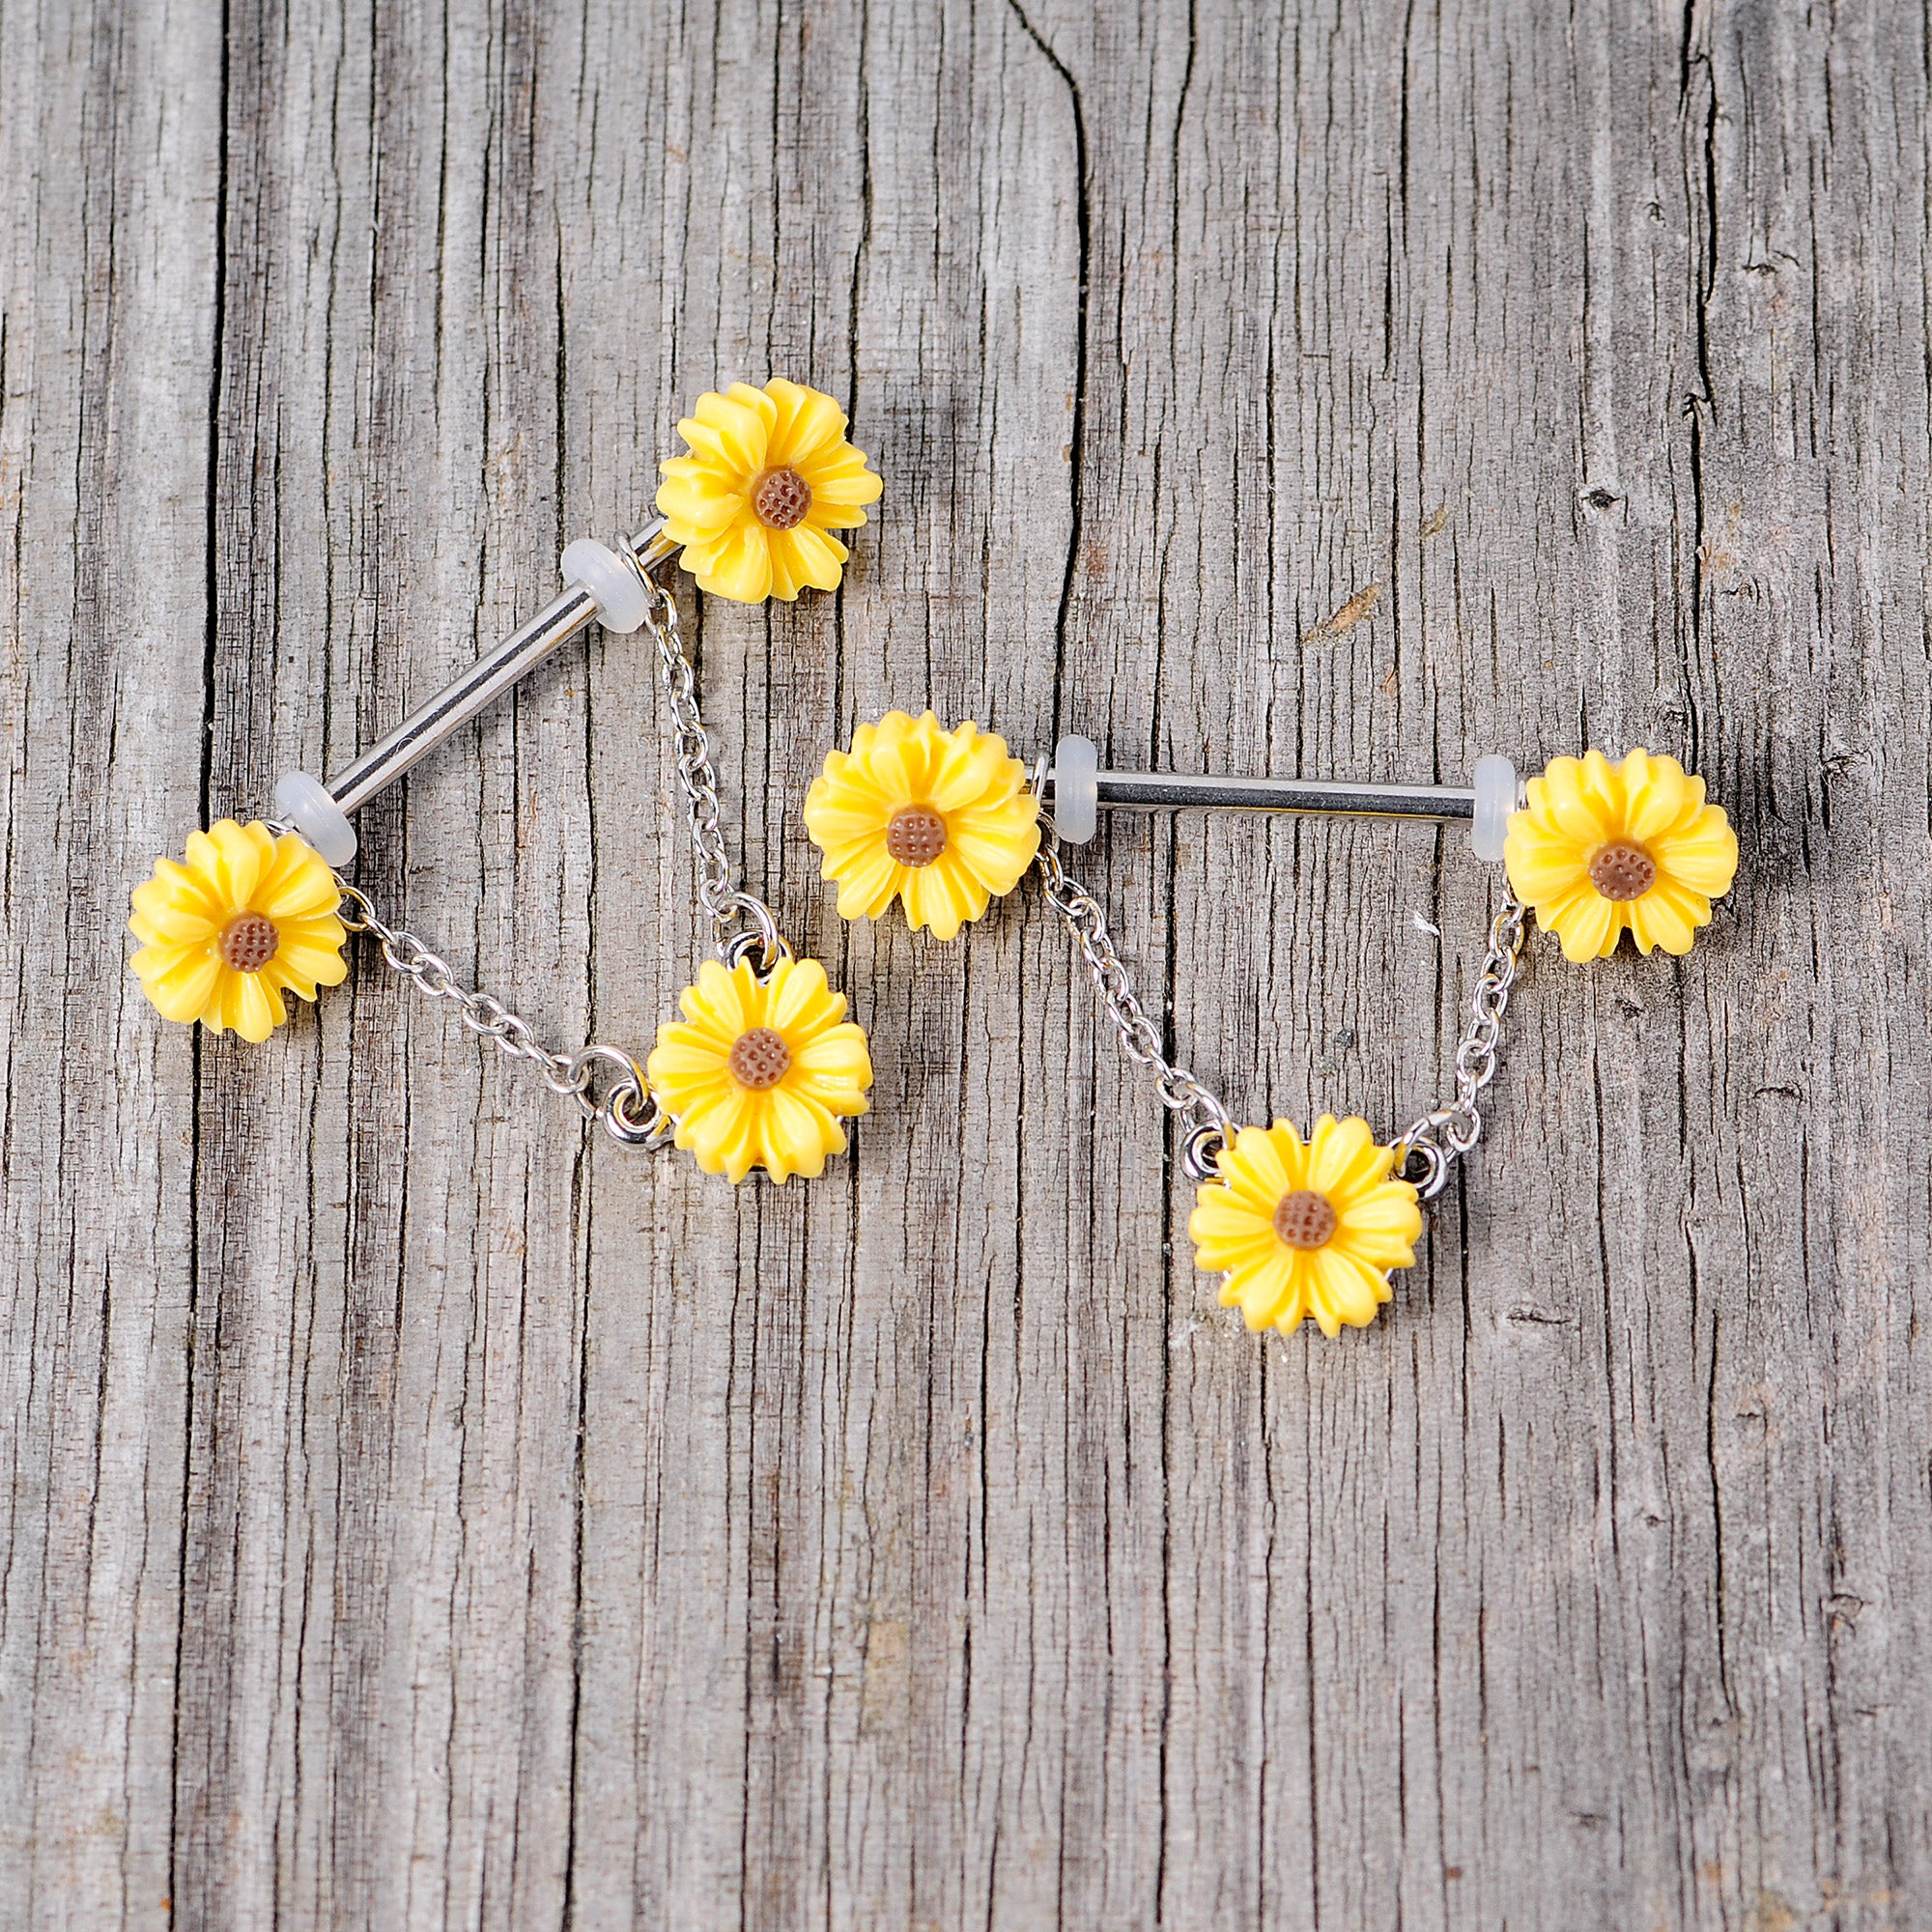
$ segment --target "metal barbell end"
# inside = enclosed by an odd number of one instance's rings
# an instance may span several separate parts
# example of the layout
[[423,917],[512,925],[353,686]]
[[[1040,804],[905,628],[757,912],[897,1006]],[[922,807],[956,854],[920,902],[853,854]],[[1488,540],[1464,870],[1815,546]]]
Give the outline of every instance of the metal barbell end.
[[1520,795],[1512,761],[1492,753],[1477,760],[1469,787],[1352,783],[1324,781],[1122,773],[1100,768],[1096,745],[1081,736],[1062,737],[1046,778],[1055,828],[1062,839],[1077,845],[1094,838],[1099,808],[1160,810],[1209,809],[1468,821],[1474,856],[1491,864],[1501,861],[1507,821]]

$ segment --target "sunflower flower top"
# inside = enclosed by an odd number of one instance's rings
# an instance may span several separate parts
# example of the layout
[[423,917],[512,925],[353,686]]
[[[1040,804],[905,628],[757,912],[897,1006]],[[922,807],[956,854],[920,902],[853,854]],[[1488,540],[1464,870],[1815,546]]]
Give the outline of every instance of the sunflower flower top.
[[772,596],[789,602],[806,586],[835,590],[849,552],[830,531],[867,524],[863,506],[878,499],[884,484],[866,465],[866,456],[845,440],[846,416],[829,395],[775,378],[761,390],[741,383],[699,396],[695,414],[677,426],[691,454],[664,461],[656,502],[686,565],[705,591],[751,604]]
[[828,1154],[844,1151],[848,1141],[838,1121],[866,1113],[872,1071],[864,1031],[845,1019],[846,1000],[830,989],[821,963],[783,956],[763,980],[746,960],[729,969],[708,960],[679,1000],[685,1019],[664,1024],[647,1064],[647,1081],[660,1103],[676,1121],[675,1145],[695,1154],[700,1169],[740,1182],[757,1166],[780,1183],[795,1173],[809,1179],[821,1175]]
[[954,937],[962,923],[982,917],[991,898],[1011,892],[1039,848],[1038,800],[1027,787],[1027,768],[1009,754],[1005,740],[967,722],[949,733],[930,710],[917,720],[896,711],[856,730],[850,753],[833,751],[809,790],[803,813],[809,836],[823,855],[821,876],[838,884],[838,910],[846,919],[880,917],[897,896],[914,930],[927,925],[941,941]]
[[132,891],[129,928],[142,943],[129,962],[149,999],[164,1018],[185,1024],[199,1020],[217,1033],[230,1028],[251,1042],[264,1040],[287,1019],[284,990],[313,1002],[319,986],[340,983],[348,973],[341,954],[347,934],[337,913],[341,894],[328,865],[300,837],[271,832],[266,824],[223,820],[187,838],[184,862],[158,858],[152,878]]
[[1275,1326],[1288,1335],[1311,1315],[1325,1336],[1334,1337],[1343,1325],[1366,1326],[1391,1295],[1387,1278],[1391,1268],[1411,1266],[1422,1225],[1415,1186],[1391,1175],[1393,1151],[1378,1145],[1364,1120],[1323,1115],[1305,1145],[1293,1123],[1277,1121],[1269,1130],[1245,1126],[1220,1157],[1218,1178],[1200,1187],[1190,1224],[1199,1268],[1227,1275],[1219,1297],[1223,1306],[1239,1306],[1250,1330]]
[[1690,952],[1697,929],[1710,922],[1712,900],[1730,891],[1738,865],[1738,843],[1721,808],[1706,803],[1702,778],[1688,775],[1675,759],[1637,749],[1614,766],[1594,749],[1581,759],[1559,756],[1526,785],[1527,806],[1510,815],[1504,858],[1512,890],[1533,907],[1540,924],[1556,934],[1566,956],[1575,962],[1612,955],[1626,928],[1646,955],[1655,946],[1676,955]]

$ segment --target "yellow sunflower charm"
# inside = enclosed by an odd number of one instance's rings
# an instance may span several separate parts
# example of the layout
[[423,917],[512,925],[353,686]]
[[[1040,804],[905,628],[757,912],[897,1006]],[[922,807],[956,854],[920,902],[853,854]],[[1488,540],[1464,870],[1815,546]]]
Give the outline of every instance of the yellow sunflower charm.
[[917,720],[896,711],[856,730],[850,753],[833,751],[808,793],[803,814],[809,836],[824,856],[820,875],[838,884],[838,910],[843,919],[879,918],[897,896],[914,930],[925,925],[942,941],[954,938],[961,924],[983,915],[991,898],[1011,893],[1039,849],[1038,801],[1027,787],[1027,768],[1009,754],[1005,741],[968,722],[947,732],[929,710]]
[[1201,1270],[1226,1274],[1220,1303],[1240,1308],[1250,1330],[1273,1326],[1288,1335],[1309,1315],[1329,1338],[1345,1326],[1366,1326],[1391,1295],[1388,1273],[1412,1264],[1422,1223],[1415,1186],[1392,1175],[1393,1149],[1378,1145],[1364,1120],[1322,1115],[1305,1145],[1293,1125],[1278,1120],[1270,1130],[1245,1126],[1219,1158],[1219,1176],[1200,1188],[1189,1227]]
[[320,986],[339,984],[348,973],[341,953],[348,934],[337,914],[341,894],[328,865],[301,838],[226,819],[188,837],[184,863],[158,858],[152,878],[132,890],[130,930],[143,943],[129,962],[154,1007],[168,1020],[233,1030],[251,1042],[264,1040],[287,1019],[284,989],[312,1002]]
[[708,960],[679,1000],[685,1020],[665,1023],[646,1065],[647,1082],[663,1109],[676,1121],[675,1146],[694,1154],[700,1168],[739,1183],[756,1166],[781,1184],[793,1173],[809,1179],[821,1175],[827,1156],[848,1146],[838,1119],[864,1114],[873,1075],[864,1031],[845,1019],[846,1000],[830,989],[821,963],[783,956],[762,980],[746,960],[729,969]]
[[695,415],[677,426],[691,454],[664,461],[656,501],[670,540],[682,547],[682,561],[705,590],[735,601],[794,600],[803,586],[836,589],[849,552],[830,531],[867,524],[863,506],[879,498],[883,480],[866,468],[867,457],[845,440],[846,416],[829,395],[775,378],[760,390],[741,383],[699,397]]
[[1533,906],[1540,924],[1557,935],[1566,957],[1575,962],[1612,955],[1626,928],[1641,952],[1689,952],[1697,929],[1710,922],[1712,900],[1730,891],[1738,865],[1738,842],[1721,809],[1706,802],[1703,779],[1687,774],[1675,759],[1637,749],[1614,766],[1597,750],[1580,759],[1559,756],[1526,786],[1527,807],[1510,814],[1504,856],[1510,884],[1519,898]]

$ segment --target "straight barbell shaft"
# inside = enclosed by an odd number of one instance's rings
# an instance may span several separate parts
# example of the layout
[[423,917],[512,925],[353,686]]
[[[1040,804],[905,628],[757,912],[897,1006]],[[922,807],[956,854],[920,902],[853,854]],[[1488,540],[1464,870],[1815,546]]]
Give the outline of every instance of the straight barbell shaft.
[[[403,723],[327,781],[326,789],[344,812],[352,812],[391,783],[597,616],[599,605],[587,588],[569,586],[545,609],[409,716]],[[629,540],[628,549],[641,570],[648,570],[668,556],[675,547],[665,537],[663,518],[655,519]]]
[[327,789],[345,812],[356,810],[397,779],[596,616],[597,604],[587,590],[573,586],[449,684],[327,782]]
[[1260,779],[1173,774],[1130,774],[1101,770],[1095,773],[1096,802],[1100,807],[1180,810],[1206,808],[1463,821],[1474,816],[1476,794],[1472,787],[1355,783],[1292,779]]

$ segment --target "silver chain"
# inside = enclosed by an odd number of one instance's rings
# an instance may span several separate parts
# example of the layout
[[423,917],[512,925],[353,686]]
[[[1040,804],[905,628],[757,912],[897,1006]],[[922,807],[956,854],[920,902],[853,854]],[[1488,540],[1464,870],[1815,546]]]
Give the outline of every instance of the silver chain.
[[[507,1058],[526,1060],[538,1066],[549,1089],[574,1100],[585,1119],[602,1124],[620,1144],[657,1148],[669,1140],[674,1125],[661,1115],[637,1064],[619,1048],[593,1042],[573,1053],[547,1048],[527,1022],[488,992],[466,989],[457,982],[451,967],[407,929],[391,926],[381,919],[366,895],[338,872],[334,877],[345,903],[340,915],[348,931],[367,934],[379,943],[386,965],[430,998],[452,1001],[465,1027],[496,1045]],[[600,1097],[592,1091],[600,1068],[616,1070]]]
[[1460,1038],[1454,1065],[1456,1098],[1415,1120],[1395,1144],[1395,1169],[1400,1174],[1417,1157],[1425,1164],[1421,1177],[1411,1176],[1423,1200],[1435,1200],[1447,1184],[1451,1161],[1469,1153],[1480,1140],[1484,1124],[1477,1099],[1495,1075],[1503,1018],[1520,967],[1526,932],[1526,908],[1507,887],[1504,899],[1491,925],[1487,954],[1470,998],[1467,1020]]
[[[1097,993],[1129,1059],[1155,1070],[1158,1096],[1182,1126],[1181,1167],[1190,1178],[1202,1181],[1217,1175],[1219,1156],[1233,1142],[1236,1130],[1222,1102],[1190,1072],[1165,1058],[1163,1035],[1143,1008],[1107,929],[1101,904],[1065,871],[1051,821],[1042,817],[1042,841],[1037,858],[1047,901],[1062,914],[1079,946]],[[1455,1060],[1456,1099],[1417,1119],[1393,1145],[1393,1170],[1402,1175],[1416,1158],[1425,1163],[1420,1177],[1410,1176],[1422,1200],[1435,1200],[1446,1186],[1452,1161],[1473,1151],[1484,1129],[1477,1097],[1495,1076],[1503,1016],[1520,971],[1526,931],[1526,907],[1506,888],[1503,905],[1492,920],[1485,961],[1475,986]]]
[[1098,996],[1128,1058],[1154,1070],[1158,1098],[1177,1116],[1183,1134],[1181,1165],[1190,1178],[1206,1180],[1215,1172],[1215,1156],[1234,1140],[1235,1125],[1219,1099],[1187,1070],[1165,1058],[1163,1035],[1136,996],[1132,980],[1107,930],[1103,908],[1091,893],[1070,878],[1060,862],[1057,837],[1048,821],[1042,821],[1043,838],[1037,857],[1047,901],[1063,916],[1079,946]]
[[[695,670],[684,648],[679,611],[672,593],[646,573],[643,580],[650,600],[645,622],[657,647],[661,678],[671,717],[677,777],[687,804],[689,824],[698,868],[698,903],[712,921],[716,942],[727,962],[734,962],[755,944],[762,953],[761,966],[767,969],[787,952],[773,913],[763,901],[734,886],[734,871],[721,828],[719,792],[706,731],[696,700]],[[752,922],[747,929],[733,935],[728,929],[742,917]]]
[[[622,1144],[659,1148],[670,1141],[675,1125],[660,1109],[637,1063],[619,1048],[593,1042],[572,1053],[546,1047],[526,1021],[489,992],[460,986],[449,964],[408,930],[385,923],[364,893],[337,872],[346,929],[375,938],[388,966],[430,998],[452,1001],[464,1025],[509,1057],[540,1066],[545,1083]],[[789,952],[768,905],[738,887],[722,829],[717,781],[674,595],[647,573],[641,573],[649,601],[645,624],[657,647],[661,678],[671,716],[676,767],[698,868],[698,901],[727,964],[758,952],[765,971]],[[1044,818],[1037,861],[1046,898],[1065,921],[1082,953],[1096,992],[1128,1058],[1153,1070],[1158,1097],[1182,1129],[1181,1168],[1196,1180],[1212,1179],[1236,1128],[1219,1098],[1188,1070],[1166,1058],[1162,1032],[1146,1010],[1108,930],[1102,905],[1064,868],[1052,822]],[[1441,1194],[1453,1160],[1473,1151],[1484,1129],[1477,1098],[1494,1077],[1503,1017],[1520,969],[1526,929],[1525,907],[1508,892],[1494,921],[1455,1061],[1456,1099],[1417,1119],[1393,1145],[1398,1173],[1419,1158],[1426,1164],[1415,1185],[1425,1201]],[[600,1067],[616,1069],[600,1098],[593,1090]]]

